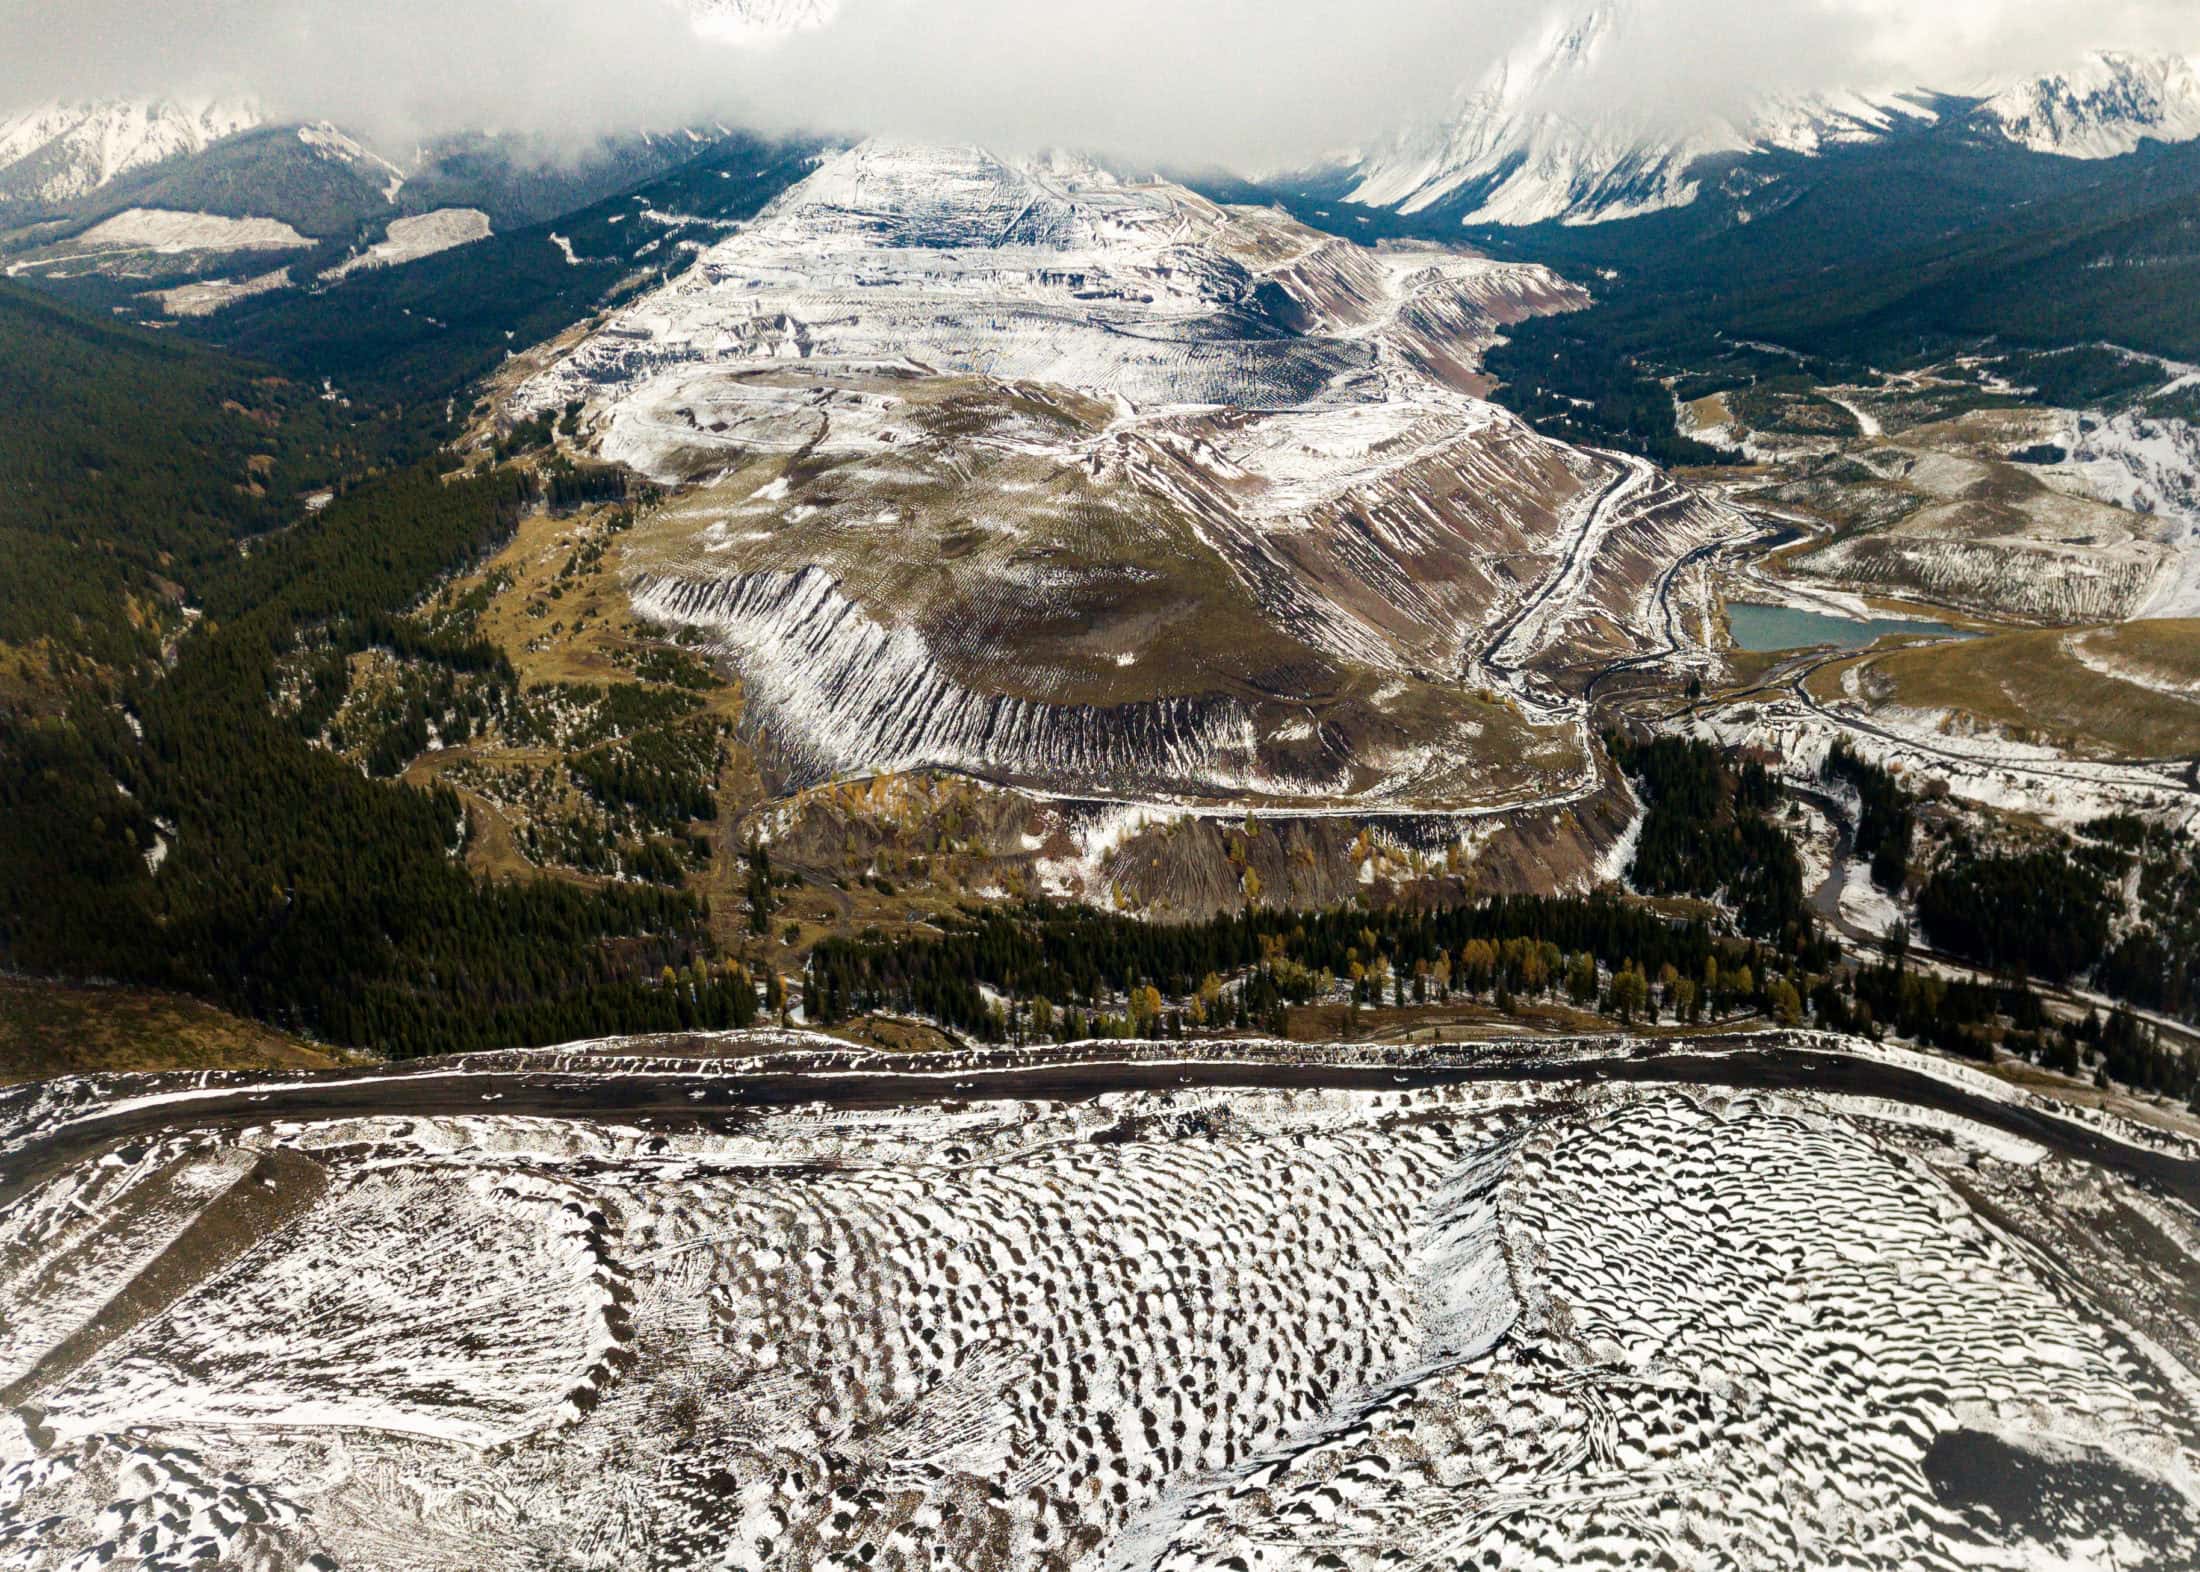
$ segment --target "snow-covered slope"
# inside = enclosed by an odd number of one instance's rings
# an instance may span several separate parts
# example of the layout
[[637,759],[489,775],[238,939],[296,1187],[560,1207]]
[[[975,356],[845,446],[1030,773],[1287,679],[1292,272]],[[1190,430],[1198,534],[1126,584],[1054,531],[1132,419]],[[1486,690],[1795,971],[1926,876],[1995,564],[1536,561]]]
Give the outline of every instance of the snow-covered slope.
[[[1477,395],[1479,355],[1511,322],[1588,301],[1552,272],[1427,246],[1368,250],[1310,230],[1274,211],[1222,207],[1168,182],[1122,179],[1085,160],[874,142],[832,159],[689,271],[544,360],[511,401],[512,415],[583,404],[582,441],[679,492],[624,549],[638,610],[707,641],[742,670],[770,751],[789,782],[932,765],[1060,790],[1472,810],[1573,798],[1596,786],[1570,712],[1491,699],[1532,661],[1567,667],[1588,652],[1640,653],[1633,597],[1663,569],[1733,523],[1666,480],[1627,486],[1624,465],[1553,442]],[[1535,595],[1538,638],[1469,678],[1466,648]],[[1593,535],[1595,569],[1543,581]]]
[[2074,69],[2009,87],[1988,99],[1978,113],[1983,124],[2030,151],[2096,160],[2131,153],[2144,141],[2181,142],[2200,137],[2200,72],[2191,58],[2103,52],[2090,57]]
[[[0,218],[10,210],[63,205],[90,196],[121,176],[173,158],[185,158],[268,122],[257,102],[241,97],[176,97],[55,101],[0,111]],[[752,44],[831,23],[839,11],[839,0],[633,0],[639,4],[666,4],[690,16],[699,39],[712,43]],[[378,170],[377,185],[387,182],[392,202],[405,174],[338,126],[301,117],[300,141],[329,160]]]
[[1940,118],[1937,95],[1920,91],[1903,93],[1880,90],[1794,96],[1774,95],[1757,102],[1746,127],[1744,138],[1751,151],[1778,150],[1812,156],[1834,147],[1858,145],[1876,141],[1904,127],[1931,124]]
[[[1594,1081],[1631,1046],[1552,1044],[1501,1054],[1289,1046],[1293,1091],[1258,1087],[1285,1045],[1207,1045],[1212,1070],[1177,1043],[895,1056],[787,1033],[514,1055],[436,1063],[344,1118],[314,1112],[302,1085],[54,1084],[64,1118],[169,1120],[147,1137],[52,1145],[0,1208],[0,1560],[12,1568],[723,1568],[758,1572],[1215,1572],[1221,1569],[1911,1569],[2191,1568],[2200,1543],[2190,1224],[2181,1150],[2146,1153],[2049,1112],[2033,1128],[2104,1153],[2096,1165],[2007,1132],[2019,1093],[1926,1062],[1908,1099]],[[1018,1096],[1011,1074],[1030,1064],[1097,1086],[1165,1072],[1167,1089]],[[1800,1040],[1829,1078],[1873,1073],[1869,1046]],[[701,1117],[577,1113],[684,1098]],[[540,1094],[555,1066],[561,1118],[505,1113]],[[0,1140],[42,1138],[18,1100]],[[2159,1191],[2118,1171],[2144,1163],[2168,1175]],[[1668,1039],[1666,1062],[1716,1063]],[[230,1113],[195,1125],[194,1097]]]
[[323,282],[334,282],[362,269],[397,266],[490,237],[493,231],[487,215],[472,208],[449,208],[391,221],[385,239],[322,274]]
[[181,154],[198,153],[214,143],[261,123],[258,108],[246,102],[108,100],[88,103],[51,103],[0,117],[0,204],[65,202],[91,193],[123,173]]
[[297,127],[296,135],[299,142],[321,160],[350,169],[371,182],[380,185],[385,201],[395,203],[407,177],[403,170],[332,123],[323,121]]
[[313,242],[286,224],[265,218],[236,219],[216,215],[130,208],[100,223],[77,237],[76,244],[87,247],[176,254],[200,251],[223,252],[306,248]]
[[1606,3],[1580,15],[1559,17],[1460,95],[1446,121],[1403,131],[1358,163],[1348,200],[1413,214],[1441,206],[1457,208],[1470,224],[1598,223],[1689,204],[1698,196],[1697,164],[1707,158],[1773,149],[1803,154],[1878,139],[1903,124],[1934,119],[1930,96],[1881,91],[1767,96],[1742,121],[1684,110],[1657,114],[1609,108],[1639,17],[1626,4]]
[[[88,196],[123,174],[175,157],[200,153],[220,141],[266,123],[260,107],[248,98],[175,97],[47,102],[0,112],[0,212],[12,205],[63,204]],[[717,42],[751,43],[831,23],[839,10],[839,0],[664,0],[690,14],[699,36]],[[385,161],[334,126],[319,122],[301,127],[301,140],[330,157],[361,164]]]
[[[921,365],[1119,393],[1136,403],[1293,403],[1372,363],[1372,346],[1288,335],[1276,320],[1251,320],[1286,309],[1358,319],[1382,288],[1374,262],[1348,244],[1308,239],[1305,278],[1277,273],[1278,300],[1257,298],[1255,269],[1230,253],[1223,212],[1180,188],[1129,185],[1080,160],[1007,161],[975,148],[929,148],[874,141],[832,161],[773,205],[751,228],[704,255],[695,271],[626,312],[611,330],[593,335],[551,380],[560,384],[623,383],[643,393],[658,369],[674,363],[804,359]],[[615,413],[626,418],[638,402],[625,397]]]

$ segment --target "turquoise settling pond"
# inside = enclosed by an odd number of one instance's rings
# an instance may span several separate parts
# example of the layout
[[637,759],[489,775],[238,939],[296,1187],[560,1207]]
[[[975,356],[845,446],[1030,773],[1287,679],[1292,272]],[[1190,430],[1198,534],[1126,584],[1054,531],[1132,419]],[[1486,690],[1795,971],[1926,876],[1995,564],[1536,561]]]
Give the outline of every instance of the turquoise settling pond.
[[1731,601],[1726,609],[1736,645],[1748,652],[1774,652],[1828,645],[1844,649],[1861,649],[1887,634],[1950,636],[1959,631],[1940,622],[1893,619],[1854,619],[1784,606]]

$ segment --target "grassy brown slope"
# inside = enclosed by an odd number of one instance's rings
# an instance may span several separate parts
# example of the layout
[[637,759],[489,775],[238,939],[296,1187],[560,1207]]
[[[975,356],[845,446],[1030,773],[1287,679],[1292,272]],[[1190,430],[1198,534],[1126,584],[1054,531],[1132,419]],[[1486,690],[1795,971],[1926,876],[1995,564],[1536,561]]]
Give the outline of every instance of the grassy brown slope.
[[279,1031],[183,997],[124,987],[97,987],[0,978],[0,1084],[70,1074],[163,1070],[332,1068],[348,1061]]
[[[2200,681],[2200,621],[2137,623],[2073,635],[2054,630],[2021,632],[1954,644],[1910,648],[1870,660],[1862,686],[1880,702],[1965,716],[2013,737],[2096,757],[2166,757],[2200,751],[2200,690],[2187,696],[2164,688]],[[2094,669],[2105,664],[2131,673],[2129,679]],[[2094,664],[2079,660],[2072,643],[2079,642]]]

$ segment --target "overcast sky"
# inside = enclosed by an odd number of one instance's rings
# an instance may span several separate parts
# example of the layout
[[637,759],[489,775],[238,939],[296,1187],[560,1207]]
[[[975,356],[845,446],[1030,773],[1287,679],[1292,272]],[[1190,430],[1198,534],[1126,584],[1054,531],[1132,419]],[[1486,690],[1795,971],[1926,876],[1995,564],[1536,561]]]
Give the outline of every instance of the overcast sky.
[[[1550,0],[847,0],[833,24],[767,45],[699,40],[680,0],[0,0],[0,107],[106,94],[249,94],[274,118],[330,118],[395,148],[445,129],[533,131],[570,144],[602,132],[717,118],[773,130],[887,133],[1082,147],[1155,162],[1270,168],[1311,159],[1439,111],[1452,93],[1549,21]],[[2200,0],[1623,0],[1627,33],[1597,91],[1614,103],[1679,119],[1740,111],[1761,92],[1922,85],[1961,89],[1986,79],[2052,68],[2094,47],[2200,51]]]

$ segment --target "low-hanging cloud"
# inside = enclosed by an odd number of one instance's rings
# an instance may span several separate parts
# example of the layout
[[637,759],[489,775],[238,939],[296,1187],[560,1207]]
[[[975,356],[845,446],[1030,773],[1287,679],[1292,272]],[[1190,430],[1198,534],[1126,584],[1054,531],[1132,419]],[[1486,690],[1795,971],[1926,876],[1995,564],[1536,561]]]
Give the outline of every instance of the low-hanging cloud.
[[[1312,159],[1438,114],[1455,95],[1582,0],[966,0],[843,0],[830,24],[767,40],[699,36],[685,0],[0,0],[0,107],[100,96],[248,94],[274,118],[333,119],[391,147],[461,128],[511,131],[574,147],[603,134],[716,120],[762,129],[1079,146],[1155,163],[1272,168]],[[1765,93],[1920,86],[1965,90],[1982,81],[2064,65],[2092,47],[2200,51],[2200,17],[2190,0],[1620,0],[1620,31],[1589,91],[1601,102],[1677,121],[1740,112]]]

